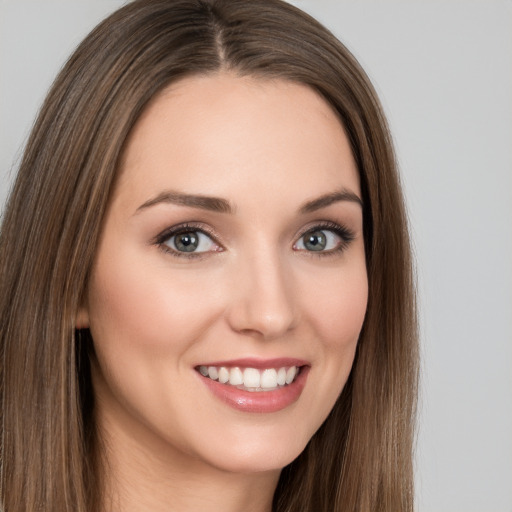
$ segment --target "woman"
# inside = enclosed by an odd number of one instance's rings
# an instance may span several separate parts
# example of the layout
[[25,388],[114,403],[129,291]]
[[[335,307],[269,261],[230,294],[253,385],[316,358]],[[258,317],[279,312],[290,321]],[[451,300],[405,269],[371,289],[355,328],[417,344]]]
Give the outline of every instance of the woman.
[[279,1],[137,0],[113,14],[86,37],[54,83],[33,130],[4,217],[1,235],[2,451],[2,499],[4,512],[42,510],[99,511],[220,509],[265,511],[412,510],[412,449],[417,370],[417,346],[412,275],[405,214],[389,133],[375,93],[357,62],[328,31],[298,9]]

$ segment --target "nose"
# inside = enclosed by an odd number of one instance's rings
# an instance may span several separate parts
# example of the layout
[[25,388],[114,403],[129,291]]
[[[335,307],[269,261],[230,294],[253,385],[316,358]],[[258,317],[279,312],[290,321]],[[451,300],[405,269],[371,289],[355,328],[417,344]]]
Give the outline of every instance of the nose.
[[256,336],[262,339],[269,340],[279,338],[296,327],[299,319],[296,295],[294,291],[292,271],[284,265],[277,254],[265,253],[254,255],[243,264],[238,265],[233,275],[232,286],[232,300],[226,317],[232,329],[240,333]]

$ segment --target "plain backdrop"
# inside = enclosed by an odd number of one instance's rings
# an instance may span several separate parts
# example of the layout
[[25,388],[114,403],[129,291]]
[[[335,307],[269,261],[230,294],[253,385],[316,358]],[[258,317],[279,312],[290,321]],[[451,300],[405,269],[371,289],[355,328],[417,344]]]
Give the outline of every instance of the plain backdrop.
[[[358,0],[295,0],[295,4],[317,17],[352,50],[372,79],[380,95],[393,132],[407,198],[417,260],[422,336],[422,386],[417,455],[417,507],[419,512],[512,512],[512,1],[508,0]],[[74,47],[102,17],[124,3],[118,0],[0,0],[0,201],[3,205],[24,144],[39,105],[58,70]]]

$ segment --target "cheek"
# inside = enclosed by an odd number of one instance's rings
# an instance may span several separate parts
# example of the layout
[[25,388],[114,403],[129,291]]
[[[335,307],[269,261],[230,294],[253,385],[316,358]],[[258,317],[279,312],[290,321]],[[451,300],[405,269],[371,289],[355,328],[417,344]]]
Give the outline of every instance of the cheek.
[[308,323],[313,329],[319,342],[319,349],[317,355],[317,365],[323,369],[323,373],[320,385],[325,392],[326,403],[334,403],[346,382],[352,366],[359,336],[365,318],[368,296],[368,283],[364,260],[359,260],[339,271],[330,273],[323,278],[318,280],[314,293],[304,294],[309,303],[302,308],[309,313]]
[[307,316],[305,324],[309,326],[308,336],[316,340],[313,362],[309,379],[311,386],[306,392],[308,406],[307,413],[312,420],[306,431],[307,438],[312,436],[331,411],[346,383],[352,367],[358,340],[366,312],[368,293],[368,285],[366,271],[364,264],[348,265],[342,269],[331,270],[324,275],[317,273],[313,292],[311,287],[304,287],[300,294],[303,298],[302,309]]
[[97,347],[100,351],[105,347],[139,351],[136,357],[151,357],[169,355],[169,346],[172,341],[172,355],[185,350],[199,334],[203,328],[203,323],[215,313],[215,303],[209,294],[204,294],[204,282],[198,282],[197,276],[174,273],[172,276],[164,265],[150,265],[127,252],[123,258],[116,258],[114,263],[106,259],[99,260],[92,277],[89,289],[89,314],[91,331]]
[[216,298],[205,292],[204,278],[195,274],[170,270],[169,265],[161,264],[158,259],[140,255],[126,247],[122,254],[110,259],[111,251],[102,251],[91,278],[88,297],[90,326],[96,357],[93,379],[98,403],[103,403],[102,412],[126,425],[127,429],[134,428],[133,419],[166,438],[179,432],[179,424],[182,420],[180,402],[191,403],[197,398],[189,395],[192,388],[186,384],[190,368],[190,349],[197,341],[218,312]]
[[313,293],[310,288],[308,293],[301,294],[307,298],[308,304],[303,309],[308,312],[310,322],[315,328],[326,349],[340,355],[344,349],[354,351],[366,312],[368,297],[368,284],[365,266],[359,265],[353,268],[337,273],[332,273],[323,279],[317,281]]

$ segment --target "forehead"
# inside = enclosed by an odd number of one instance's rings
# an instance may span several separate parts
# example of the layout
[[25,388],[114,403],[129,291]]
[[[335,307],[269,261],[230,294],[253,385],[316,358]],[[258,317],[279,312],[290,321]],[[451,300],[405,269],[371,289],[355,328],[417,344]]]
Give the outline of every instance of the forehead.
[[267,192],[288,190],[292,181],[298,187],[305,185],[312,194],[325,192],[328,188],[350,187],[354,192],[359,193],[359,177],[344,129],[337,115],[321,96],[306,86],[282,80],[267,80],[223,74],[186,78],[170,86],[153,99],[138,121],[129,137],[121,163],[118,190],[131,191],[132,195],[154,195],[169,187],[193,193],[208,193],[214,195],[236,194],[243,182],[255,195],[263,185]]

